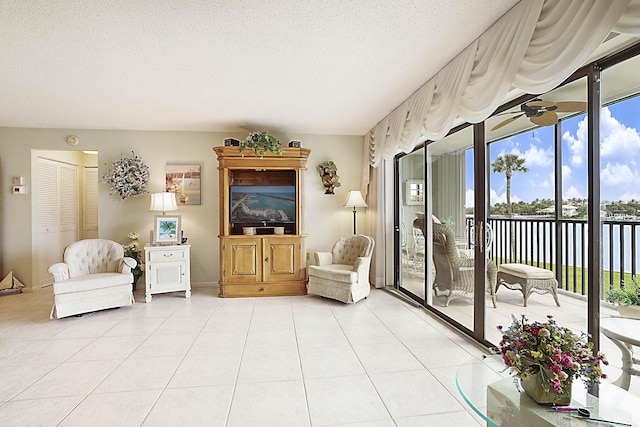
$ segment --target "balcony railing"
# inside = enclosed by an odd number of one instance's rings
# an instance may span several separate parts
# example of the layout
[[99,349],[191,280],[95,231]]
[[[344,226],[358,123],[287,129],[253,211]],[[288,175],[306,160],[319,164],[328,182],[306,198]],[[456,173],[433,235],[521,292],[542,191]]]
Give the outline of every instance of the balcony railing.
[[[586,295],[588,287],[587,278],[588,229],[586,220],[535,218],[490,218],[488,222],[493,233],[493,241],[488,249],[489,255],[498,265],[502,263],[524,263],[554,271],[561,288],[579,294]],[[605,292],[616,287],[637,274],[639,265],[640,221],[632,220],[603,220],[601,240],[602,277],[601,290]],[[466,226],[469,246],[472,239],[473,220],[468,217]]]

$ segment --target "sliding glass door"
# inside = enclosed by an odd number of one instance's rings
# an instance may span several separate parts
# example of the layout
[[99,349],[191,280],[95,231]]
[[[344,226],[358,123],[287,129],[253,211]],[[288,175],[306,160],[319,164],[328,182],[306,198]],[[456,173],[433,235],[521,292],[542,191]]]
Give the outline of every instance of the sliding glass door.
[[425,170],[424,149],[420,149],[399,159],[398,168],[399,183],[398,194],[398,225],[400,245],[400,265],[398,279],[399,288],[413,298],[422,302],[425,298],[426,256],[425,237],[422,230],[425,208]]
[[[523,95],[500,108],[497,113],[482,123],[460,127],[441,140],[427,143],[414,153],[397,156],[399,172],[398,225],[400,270],[395,286],[481,342],[496,344],[501,339],[497,327],[510,325],[513,316],[525,315],[533,321],[552,316],[563,326],[591,334],[596,348],[604,347],[618,359],[617,351],[608,340],[600,335],[600,319],[615,315],[614,306],[605,301],[627,287],[635,290],[640,263],[640,197],[634,186],[640,176],[640,136],[636,110],[640,103],[640,74],[635,72],[640,64],[640,44],[580,70],[559,87],[541,95]],[[487,283],[504,264],[526,265],[558,284],[554,289],[529,283],[512,283],[500,284],[493,296]]]

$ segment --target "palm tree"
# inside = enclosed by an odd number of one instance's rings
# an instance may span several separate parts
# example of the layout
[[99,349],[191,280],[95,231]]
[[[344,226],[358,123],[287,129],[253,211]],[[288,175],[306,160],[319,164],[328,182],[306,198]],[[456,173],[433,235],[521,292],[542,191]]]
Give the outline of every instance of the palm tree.
[[513,211],[511,201],[511,178],[514,172],[527,172],[528,168],[525,165],[525,159],[515,154],[505,154],[500,156],[491,164],[493,172],[498,173],[505,173],[506,177],[506,198],[508,214],[509,219],[513,216]]
[[[511,178],[514,172],[526,172],[529,170],[525,165],[525,159],[515,154],[505,154],[500,156],[491,164],[493,172],[500,173],[504,172],[506,176],[506,190],[507,212],[508,219],[513,217],[513,211],[511,203]],[[511,260],[515,260],[515,226],[513,222],[510,222]]]

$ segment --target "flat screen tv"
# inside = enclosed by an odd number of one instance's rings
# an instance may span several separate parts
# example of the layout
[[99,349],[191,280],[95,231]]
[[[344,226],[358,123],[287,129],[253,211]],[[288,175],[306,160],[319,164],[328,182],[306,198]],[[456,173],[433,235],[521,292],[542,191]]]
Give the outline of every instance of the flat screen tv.
[[296,219],[296,190],[295,186],[274,186],[270,185],[250,186],[232,185],[230,188],[230,221],[233,223],[261,223],[264,221],[268,224],[279,223],[277,224],[295,223]]

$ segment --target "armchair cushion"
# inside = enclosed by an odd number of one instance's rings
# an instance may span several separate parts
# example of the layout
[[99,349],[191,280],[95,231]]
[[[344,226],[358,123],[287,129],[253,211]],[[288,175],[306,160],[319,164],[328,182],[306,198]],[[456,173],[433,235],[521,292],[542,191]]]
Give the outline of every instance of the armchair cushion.
[[119,273],[98,273],[94,274],[74,277],[62,282],[54,283],[54,294],[59,294],[73,292],[80,292],[104,288],[113,286],[131,284],[133,279],[132,273],[125,274]]
[[344,282],[349,283],[357,281],[357,273],[353,269],[352,265],[337,264],[328,265],[322,266],[324,268],[318,268],[315,266],[311,266],[308,268],[313,269],[313,275],[317,277],[340,282]]

